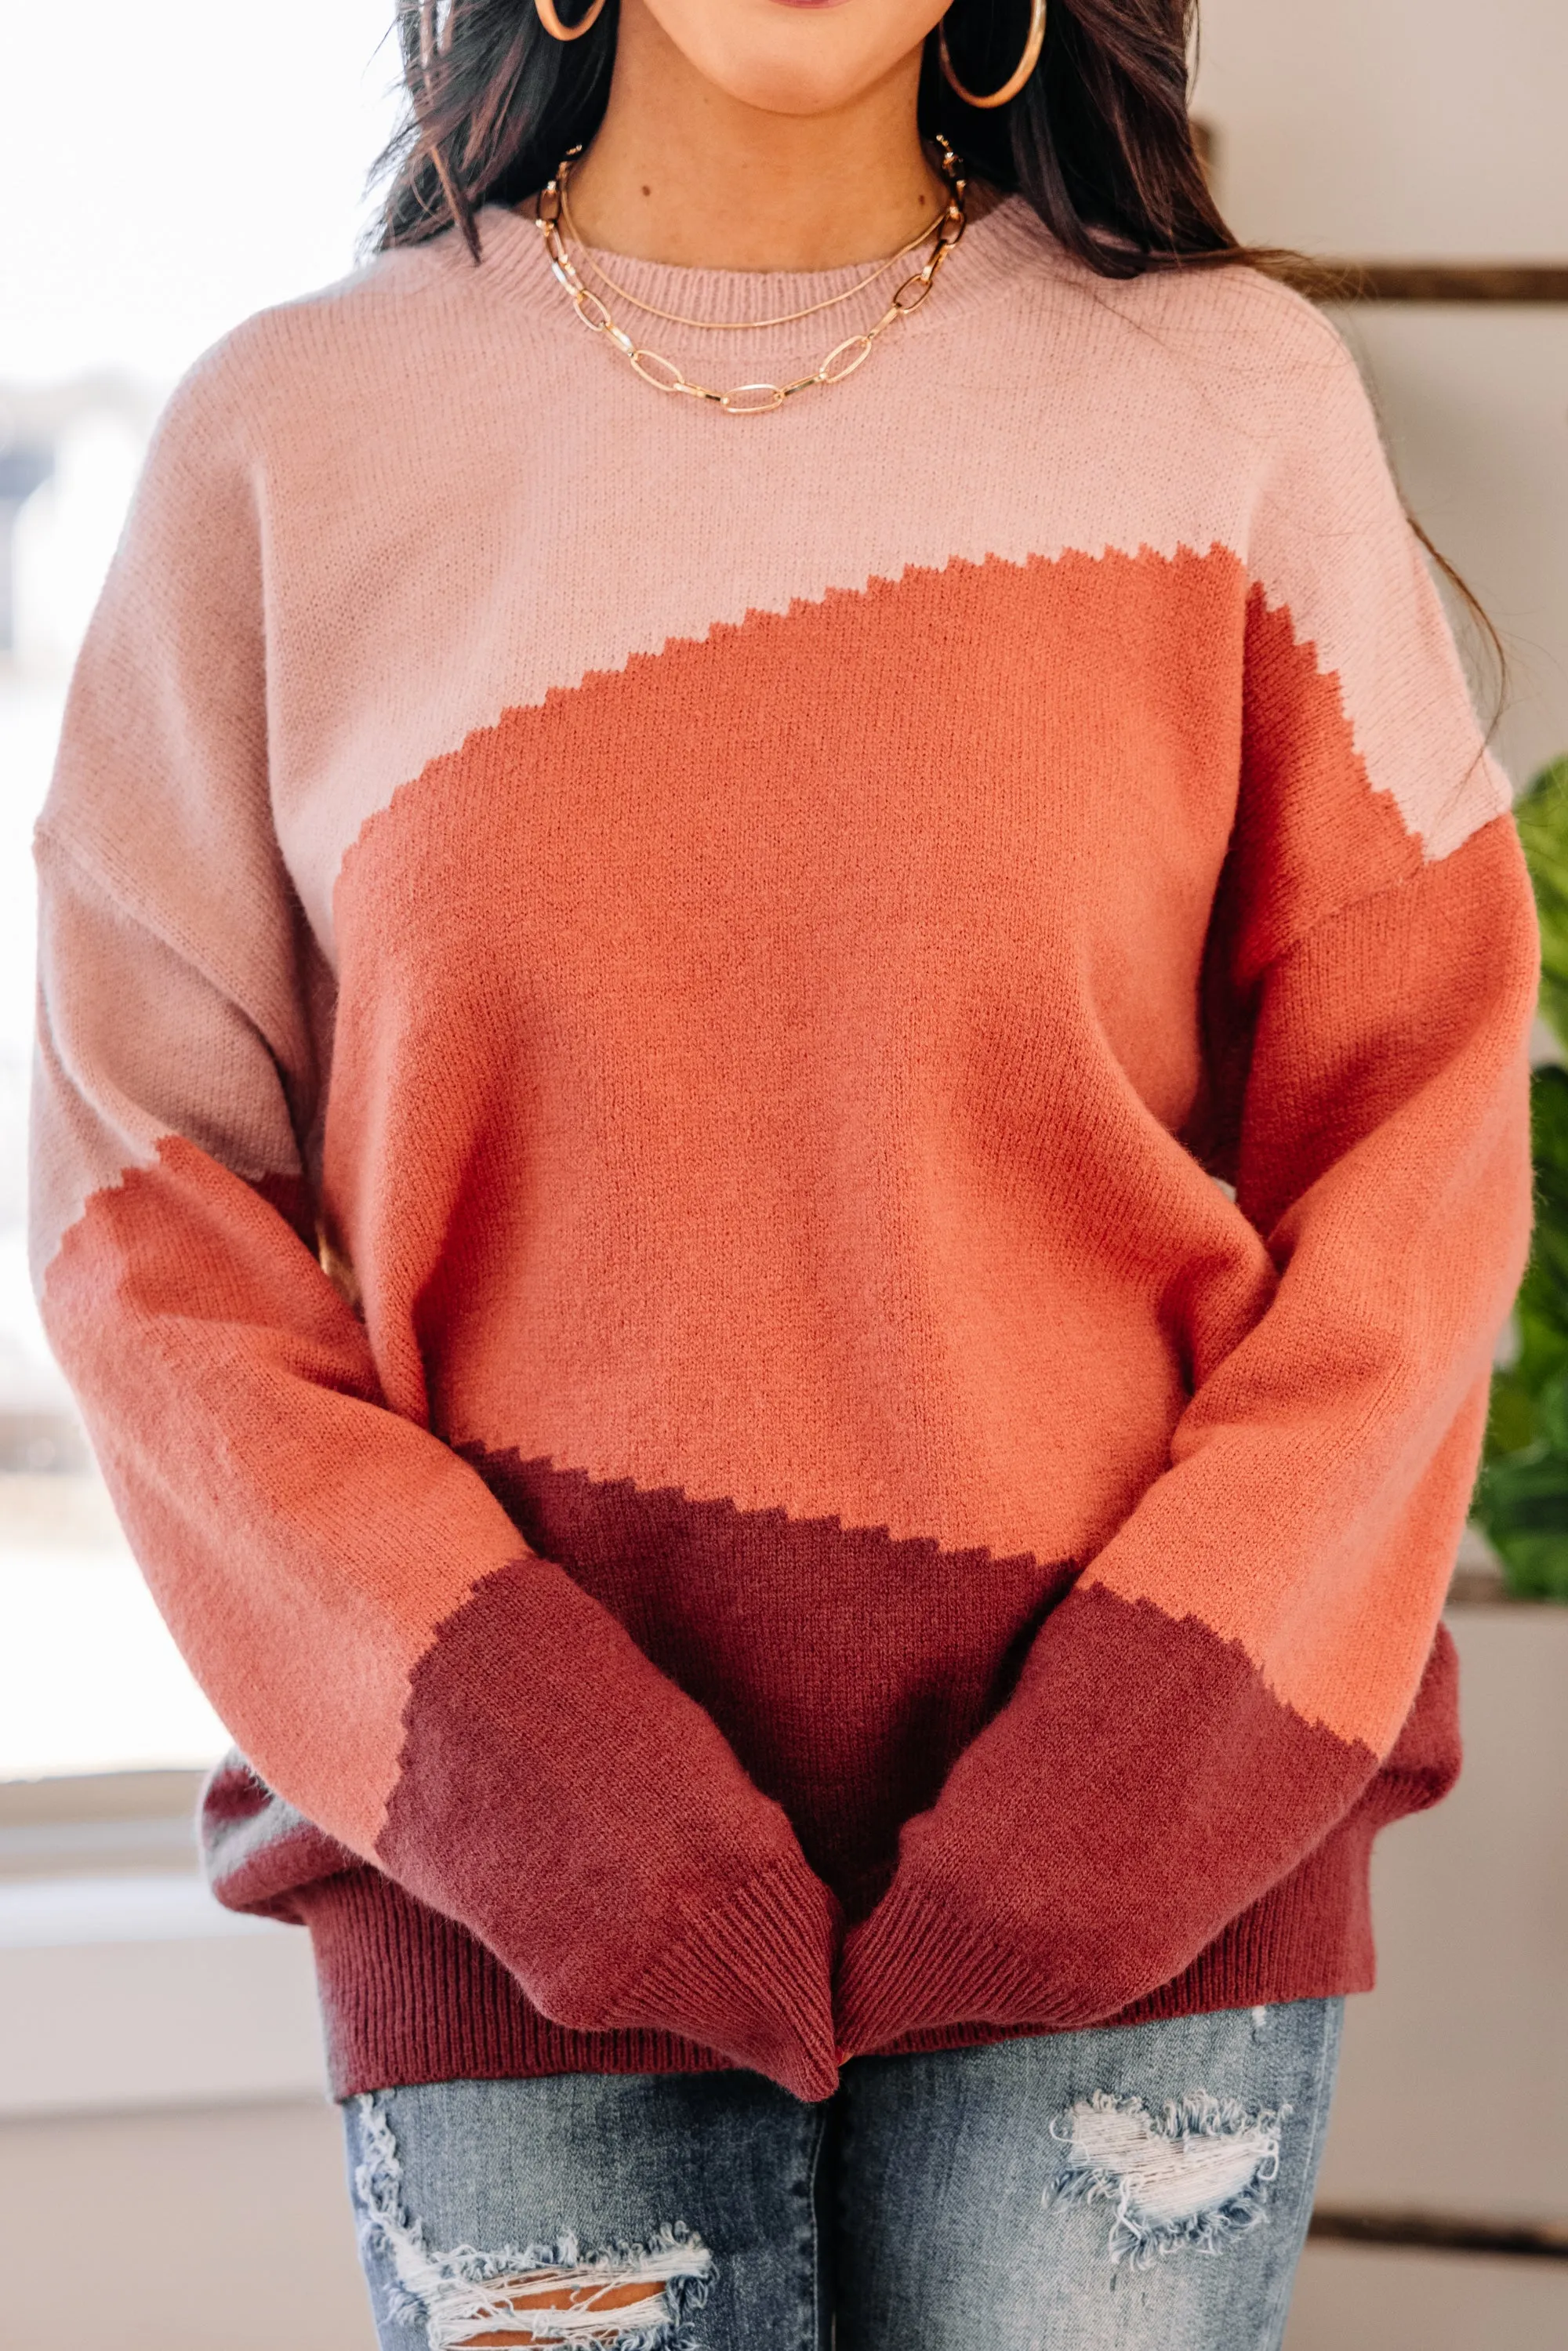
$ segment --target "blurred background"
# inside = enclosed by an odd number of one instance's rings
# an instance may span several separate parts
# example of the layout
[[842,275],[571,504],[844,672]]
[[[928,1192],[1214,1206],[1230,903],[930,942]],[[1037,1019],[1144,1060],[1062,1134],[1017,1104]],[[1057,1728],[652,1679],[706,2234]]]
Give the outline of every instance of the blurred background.
[[[302,1936],[217,1911],[194,1876],[188,1821],[201,1771],[226,1742],[145,1596],[33,1315],[25,1267],[25,1126],[34,951],[29,832],[45,789],[67,680],[158,405],[192,359],[246,314],[343,275],[369,216],[364,175],[394,120],[391,0],[317,0],[309,12],[90,0],[51,10],[0,0],[0,2225],[8,2351],[369,2351]],[[1289,2351],[1563,2351],[1568,2337],[1568,1292],[1544,1269],[1522,1306],[1490,1482],[1461,1558],[1449,1617],[1464,1659],[1468,1774],[1448,1806],[1389,1833],[1378,1853],[1382,1985],[1352,2009],[1344,2077]],[[1198,95],[1221,202],[1239,235],[1362,265],[1335,316],[1364,365],[1409,505],[1482,599],[1506,641],[1511,674],[1498,744],[1521,791],[1568,749],[1568,15],[1561,0],[1204,0]],[[1531,803],[1538,874],[1568,880],[1568,837],[1545,790]],[[1537,1056],[1568,1097],[1562,1045],[1544,1021]]]

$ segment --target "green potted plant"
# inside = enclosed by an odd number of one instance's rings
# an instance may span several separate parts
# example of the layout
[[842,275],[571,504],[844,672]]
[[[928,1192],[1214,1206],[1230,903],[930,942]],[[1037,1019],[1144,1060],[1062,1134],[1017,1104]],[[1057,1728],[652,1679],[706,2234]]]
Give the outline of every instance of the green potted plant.
[[[1515,1597],[1568,1603],[1568,1065],[1551,1060],[1531,1072],[1531,1114],[1536,1220],[1530,1262],[1517,1300],[1511,1338],[1511,1358],[1494,1375],[1484,1460],[1473,1506],[1474,1517],[1500,1562],[1507,1588]],[[1568,756],[1545,768],[1528,788],[1516,811],[1537,902],[1542,943],[1542,1020],[1561,1052],[1568,1049]]]

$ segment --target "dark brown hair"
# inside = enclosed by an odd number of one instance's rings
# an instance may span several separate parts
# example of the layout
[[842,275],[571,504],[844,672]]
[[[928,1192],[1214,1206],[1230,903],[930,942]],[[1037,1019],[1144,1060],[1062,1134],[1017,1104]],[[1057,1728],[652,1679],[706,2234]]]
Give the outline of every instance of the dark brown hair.
[[[923,131],[943,132],[977,176],[1026,198],[1059,242],[1102,276],[1124,278],[1175,263],[1247,259],[1284,269],[1287,258],[1242,247],[1224,223],[1208,187],[1187,111],[1188,57],[1197,0],[1051,0],[1040,64],[1016,99],[994,112],[968,108],[945,82],[928,41],[919,100]],[[382,246],[418,243],[455,225],[478,258],[477,209],[487,201],[514,206],[543,186],[567,149],[592,139],[606,104],[616,37],[618,0],[608,0],[598,22],[581,40],[565,45],[547,36],[529,0],[400,0],[398,17],[411,108],[382,161],[392,178],[379,239]],[[1029,0],[959,0],[948,35],[957,71],[973,88],[999,88],[1023,49]]]

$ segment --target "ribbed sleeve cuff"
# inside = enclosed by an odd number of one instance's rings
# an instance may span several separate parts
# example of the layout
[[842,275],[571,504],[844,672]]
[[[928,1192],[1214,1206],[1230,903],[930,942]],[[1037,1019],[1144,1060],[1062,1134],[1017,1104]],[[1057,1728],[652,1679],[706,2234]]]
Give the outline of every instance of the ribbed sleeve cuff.
[[[332,2091],[338,2098],[408,2083],[531,2078],[560,2073],[695,2073],[724,2068],[729,2062],[712,2048],[660,2029],[574,2030],[543,2016],[494,1952],[455,1921],[418,1902],[383,1874],[364,1865],[303,1886],[290,1900],[310,1927],[326,2024]],[[1364,1808],[1263,1901],[1240,1916],[1188,1970],[1115,2014],[1118,2024],[1368,1990],[1375,1977],[1366,1879],[1369,1848],[1382,1810]],[[877,2050],[927,2051],[992,2042],[1034,2028],[1023,2023],[925,2026],[873,2041]]]
[[773,2079],[804,2101],[826,2098],[838,2085],[831,1984],[843,1925],[839,1902],[797,1854],[785,1854],[746,1880],[730,1898],[694,1919],[604,2022],[612,2029],[656,2028],[681,2035]]
[[999,1944],[993,1933],[977,1929],[918,1891],[895,1883],[870,1917],[852,1932],[845,1946],[837,1990],[837,2059],[882,2048],[926,2027],[970,2023],[1051,2025],[1047,1989],[1037,1969]]

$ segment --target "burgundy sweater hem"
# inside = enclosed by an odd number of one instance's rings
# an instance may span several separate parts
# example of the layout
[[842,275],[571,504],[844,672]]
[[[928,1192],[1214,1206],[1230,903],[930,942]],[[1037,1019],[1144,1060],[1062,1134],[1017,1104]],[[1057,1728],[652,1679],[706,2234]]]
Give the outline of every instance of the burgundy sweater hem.
[[[486,1947],[461,1927],[411,1897],[382,1873],[361,1866],[298,1888],[289,1907],[310,1930],[325,2022],[333,2097],[455,2079],[503,2080],[570,2073],[691,2073],[735,2069],[715,2053],[672,2033],[644,2028],[592,2032],[563,2028],[542,2015]],[[1118,2027],[1190,2014],[1368,1991],[1375,1979],[1369,1897],[1369,1856],[1379,1819],[1358,1813],[1263,1898],[1239,1916],[1185,1971],[1103,2022]],[[987,2044],[1061,2028],[952,2024],[901,2035],[874,2053],[912,2053]]]

